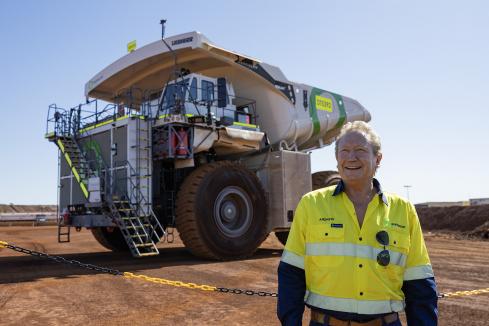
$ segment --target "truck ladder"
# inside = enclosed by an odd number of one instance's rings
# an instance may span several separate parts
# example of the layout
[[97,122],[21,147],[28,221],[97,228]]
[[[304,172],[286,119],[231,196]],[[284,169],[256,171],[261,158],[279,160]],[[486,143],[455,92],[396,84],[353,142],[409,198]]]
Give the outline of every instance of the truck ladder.
[[55,142],[62,154],[61,155],[65,158],[66,162],[71,170],[84,195],[88,200],[89,196],[88,185],[88,178],[96,174],[92,172],[87,161],[82,152],[75,138],[73,137],[57,137]]
[[126,161],[128,177],[128,192],[120,197],[116,195],[112,196],[111,211],[111,217],[119,227],[134,257],[140,257],[160,254],[155,244],[165,235],[165,231],[153,211],[146,198],[141,191],[140,186],[134,178],[137,174],[129,162]]
[[[61,137],[56,137],[54,141],[62,154],[59,156],[63,156],[84,195],[87,199],[89,198],[88,183],[88,178],[94,174],[90,169],[89,164],[85,158],[75,138],[67,136],[63,136]],[[58,215],[58,243],[65,243],[70,242],[70,235],[71,227],[63,224],[63,220]]]
[[134,257],[140,257],[158,255],[159,253],[154,240],[158,241],[158,239],[153,239],[154,228],[145,216],[140,216],[132,206],[128,198],[123,197],[113,196],[111,205],[110,206],[110,214],[112,219],[118,226],[131,252]]

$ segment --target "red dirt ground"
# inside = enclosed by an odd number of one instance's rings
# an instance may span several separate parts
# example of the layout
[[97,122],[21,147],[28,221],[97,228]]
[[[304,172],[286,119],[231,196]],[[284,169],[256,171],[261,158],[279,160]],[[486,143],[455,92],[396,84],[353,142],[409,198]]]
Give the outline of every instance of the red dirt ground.
[[[279,325],[275,314],[276,302],[274,298],[252,297],[187,289],[132,280],[59,264],[0,248],[0,325],[239,325]],[[98,244],[87,230],[72,234],[72,243],[58,245],[55,226],[35,227],[0,227],[0,240],[28,248],[84,262],[167,279],[226,287],[276,291],[276,269],[281,255],[282,247],[272,234],[252,258],[240,261],[226,262],[207,261],[193,257],[187,252],[178,239],[172,244],[161,244],[160,256],[141,259],[134,259],[124,254],[109,252]],[[440,292],[489,287],[489,241],[459,240],[451,236],[426,233],[426,237]],[[439,302],[440,316],[440,325],[489,325],[489,294],[475,296],[443,299]],[[307,311],[303,317],[306,325],[309,316]]]

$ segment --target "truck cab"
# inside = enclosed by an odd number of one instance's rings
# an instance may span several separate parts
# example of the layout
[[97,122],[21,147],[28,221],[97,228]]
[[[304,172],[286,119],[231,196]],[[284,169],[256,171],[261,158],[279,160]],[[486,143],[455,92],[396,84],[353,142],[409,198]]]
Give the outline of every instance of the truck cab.
[[226,126],[243,127],[257,127],[251,124],[253,116],[251,102],[235,96],[234,87],[223,77],[215,78],[196,73],[191,73],[174,80],[168,82],[161,93],[157,106],[153,103],[152,107],[157,107],[158,112],[156,114],[159,118],[163,118],[170,114],[182,114],[187,117],[202,116],[208,117],[218,124]]

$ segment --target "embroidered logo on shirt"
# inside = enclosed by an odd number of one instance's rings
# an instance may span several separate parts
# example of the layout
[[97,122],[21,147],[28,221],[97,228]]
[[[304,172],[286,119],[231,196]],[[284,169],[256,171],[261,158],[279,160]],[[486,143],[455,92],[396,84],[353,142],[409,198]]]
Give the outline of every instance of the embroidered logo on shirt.
[[320,222],[334,221],[334,218],[330,217],[322,217],[320,218],[319,219]]
[[336,224],[332,223],[331,226],[333,228],[343,228],[343,224]]
[[405,225],[401,225],[396,223],[391,223],[391,226],[393,226],[404,229],[405,227]]

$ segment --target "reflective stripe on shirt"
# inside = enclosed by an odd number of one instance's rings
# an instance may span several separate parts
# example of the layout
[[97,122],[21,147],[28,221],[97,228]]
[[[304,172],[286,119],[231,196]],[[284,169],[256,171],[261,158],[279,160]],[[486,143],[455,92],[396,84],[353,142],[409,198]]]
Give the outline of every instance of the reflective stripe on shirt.
[[282,261],[289,264],[299,268],[302,269],[304,269],[304,257],[302,257],[292,252],[285,249],[284,249],[281,260]]
[[360,300],[348,298],[339,298],[321,295],[306,290],[305,301],[306,303],[315,307],[331,310],[347,312],[352,312],[360,314],[378,314],[394,312],[398,312],[404,310],[404,301],[400,300]]
[[423,279],[427,278],[434,277],[434,274],[431,265],[421,265],[423,266],[418,266],[406,268],[404,273],[403,280],[406,281],[412,280]]
[[[383,249],[376,248],[366,245],[360,245],[349,243],[306,243],[306,256],[346,256],[364,258],[370,259],[375,261],[377,260],[377,256]],[[402,267],[406,266],[406,255],[395,251],[389,250],[390,256],[390,263]]]

